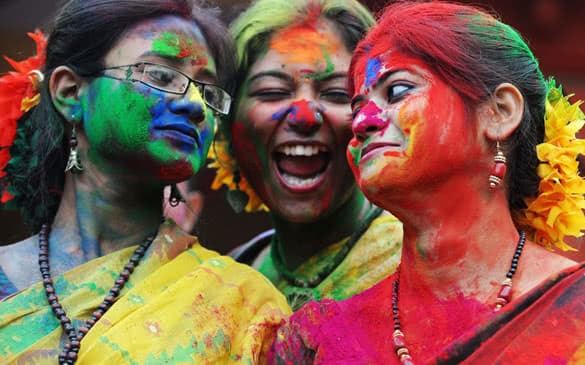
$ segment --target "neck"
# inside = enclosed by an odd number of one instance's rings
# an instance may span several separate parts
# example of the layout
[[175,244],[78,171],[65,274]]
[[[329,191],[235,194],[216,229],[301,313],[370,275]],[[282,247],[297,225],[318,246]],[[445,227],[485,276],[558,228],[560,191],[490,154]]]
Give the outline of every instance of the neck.
[[50,240],[51,264],[59,271],[65,271],[89,260],[133,245],[139,244],[159,226],[162,213],[162,187],[149,187],[104,175],[88,164],[84,172],[76,175],[69,173],[66,178],[63,197],[52,225]]
[[[509,268],[519,236],[509,213],[504,189],[491,191],[485,186],[473,183],[474,178],[457,176],[441,186],[434,187],[432,192],[418,190],[408,194],[396,194],[391,210],[404,224],[404,237],[401,270],[401,294],[411,298],[417,298],[418,303],[425,300],[430,302],[454,300],[471,297],[482,303],[490,303],[495,300],[499,287]],[[454,191],[461,198],[454,200]]]
[[348,200],[335,211],[328,215],[312,222],[295,223],[283,220],[276,216],[272,215],[273,224],[282,249],[282,253],[285,265],[291,270],[293,270],[318,252],[326,247],[339,241],[349,236],[359,228],[366,216],[374,207],[370,204],[356,187]]

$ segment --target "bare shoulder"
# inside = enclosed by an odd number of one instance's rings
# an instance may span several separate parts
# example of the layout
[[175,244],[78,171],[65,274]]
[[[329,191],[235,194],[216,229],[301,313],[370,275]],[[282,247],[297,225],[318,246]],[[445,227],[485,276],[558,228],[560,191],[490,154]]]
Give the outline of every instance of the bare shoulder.
[[518,265],[519,269],[517,275],[518,279],[521,283],[522,291],[528,291],[542,282],[551,276],[565,269],[575,266],[577,262],[559,254],[548,250],[543,247],[529,242],[525,248],[525,252],[521,255],[519,264]]
[[36,278],[36,276],[31,274],[31,270],[36,272],[36,264],[38,260],[37,254],[38,250],[36,237],[32,236],[22,241],[8,245],[0,247],[0,266],[9,280],[19,289],[26,287],[32,284],[30,281],[32,275]]

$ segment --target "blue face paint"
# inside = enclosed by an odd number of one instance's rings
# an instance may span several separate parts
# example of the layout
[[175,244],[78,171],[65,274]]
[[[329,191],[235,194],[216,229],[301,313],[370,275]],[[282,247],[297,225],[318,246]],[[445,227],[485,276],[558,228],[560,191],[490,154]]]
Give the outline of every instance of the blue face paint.
[[366,67],[366,73],[365,86],[368,88],[372,86],[372,85],[376,80],[378,74],[382,66],[382,65],[381,61],[377,58],[372,58],[368,60]]

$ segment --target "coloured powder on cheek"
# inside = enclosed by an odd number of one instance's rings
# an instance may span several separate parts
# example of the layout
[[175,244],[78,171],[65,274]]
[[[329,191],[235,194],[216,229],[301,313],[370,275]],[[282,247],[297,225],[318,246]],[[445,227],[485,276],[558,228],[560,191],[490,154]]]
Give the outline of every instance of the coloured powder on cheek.
[[402,131],[406,140],[406,144],[407,148],[405,152],[406,155],[412,155],[413,148],[415,147],[417,142],[416,137],[416,132],[419,128],[421,124],[426,122],[425,113],[427,105],[426,99],[418,98],[417,99],[407,102],[400,110],[398,114],[398,120]]
[[[152,118],[150,110],[156,102],[156,98],[146,96],[137,92],[126,84],[115,84],[111,79],[97,79],[95,89],[91,96],[93,104],[98,106],[92,116],[91,120],[85,122],[93,124],[85,128],[88,137],[96,146],[107,147],[102,144],[108,145],[115,143],[117,147],[125,151],[132,151],[149,139],[149,123]],[[96,152],[96,148],[90,149],[90,155]],[[86,110],[89,110],[89,105],[85,105]],[[89,102],[85,98],[84,103]]]

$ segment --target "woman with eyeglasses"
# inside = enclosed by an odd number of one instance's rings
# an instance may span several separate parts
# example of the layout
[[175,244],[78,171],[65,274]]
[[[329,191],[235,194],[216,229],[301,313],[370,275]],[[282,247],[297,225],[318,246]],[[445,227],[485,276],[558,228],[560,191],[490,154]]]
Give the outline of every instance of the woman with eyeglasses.
[[[230,97],[225,88],[232,72],[230,43],[225,29],[210,11],[189,1],[171,0],[71,0],[61,8],[47,42],[40,32],[31,35],[37,43],[37,56],[21,62],[10,61],[16,70],[0,79],[0,108],[2,201],[8,206],[21,209],[35,235],[24,241],[0,248],[0,282],[3,299],[0,303],[0,363],[122,364],[199,363],[261,363],[274,330],[289,311],[285,299],[268,281],[250,268],[200,246],[197,239],[180,230],[172,220],[162,219],[161,195],[164,187],[187,179],[199,170],[206,158],[219,117],[229,112]],[[169,203],[176,204],[181,198],[173,193]]]

